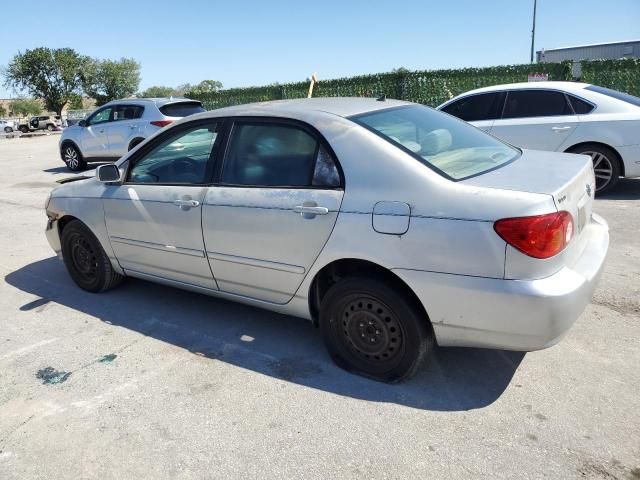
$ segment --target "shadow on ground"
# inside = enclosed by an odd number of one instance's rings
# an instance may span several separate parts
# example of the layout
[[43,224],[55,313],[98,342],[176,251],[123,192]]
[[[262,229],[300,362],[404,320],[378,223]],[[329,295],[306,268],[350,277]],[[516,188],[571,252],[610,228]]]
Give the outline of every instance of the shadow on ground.
[[600,200],[636,200],[640,199],[640,178],[631,179],[621,178],[618,183],[611,192],[606,193],[602,195],[598,195],[596,198]]
[[[83,173],[82,171],[75,172],[68,169],[65,165],[57,167],[51,167],[42,171],[46,173],[61,174],[66,174],[70,176],[77,175]],[[89,163],[87,169],[88,170],[92,170],[98,167],[98,166],[106,164],[111,162],[96,162],[94,163]]]
[[227,301],[129,278],[120,288],[104,294],[92,294],[82,291],[71,282],[62,263],[55,256],[26,266],[5,276],[6,283],[40,297],[19,308],[23,311],[35,310],[51,301],[88,314],[110,324],[127,328],[156,339],[181,347],[213,361],[222,361],[277,378],[340,395],[377,402],[390,402],[420,409],[454,411],[481,408],[494,402],[508,386],[525,354],[518,352],[455,348],[438,348],[425,367],[410,381],[396,385],[387,385],[352,375],[337,368],[326,354],[318,330],[306,321]]

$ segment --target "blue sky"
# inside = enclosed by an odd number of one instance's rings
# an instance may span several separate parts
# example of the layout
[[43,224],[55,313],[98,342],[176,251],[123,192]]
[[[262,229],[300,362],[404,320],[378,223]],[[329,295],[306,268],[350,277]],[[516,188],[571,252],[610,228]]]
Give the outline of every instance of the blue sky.
[[[533,0],[450,0],[437,2],[425,0],[380,1],[342,0],[287,1],[271,0],[216,1],[212,0],[168,1],[128,0],[43,2],[38,0],[3,12],[10,16],[0,26],[0,66],[5,66],[17,51],[40,46],[73,48],[85,55],[102,58],[133,57],[142,64],[141,90],[152,85],[175,86],[182,83],[196,83],[204,79],[219,79],[226,88],[303,80],[316,70],[320,79],[388,71],[401,66],[412,69],[429,69],[525,63],[529,61],[531,19]],[[640,0],[538,0],[536,49],[640,38]],[[13,92],[0,85],[0,98],[15,96]]]

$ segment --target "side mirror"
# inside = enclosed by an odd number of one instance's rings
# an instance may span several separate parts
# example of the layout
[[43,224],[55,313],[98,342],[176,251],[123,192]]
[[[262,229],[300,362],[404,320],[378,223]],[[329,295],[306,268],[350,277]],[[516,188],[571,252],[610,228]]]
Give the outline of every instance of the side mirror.
[[76,124],[81,127],[86,127],[87,125],[87,124],[86,120],[82,119],[84,120],[81,120]]
[[109,183],[116,182],[120,180],[120,172],[118,168],[115,164],[105,164],[97,167],[96,172],[96,177],[100,182],[105,183]]

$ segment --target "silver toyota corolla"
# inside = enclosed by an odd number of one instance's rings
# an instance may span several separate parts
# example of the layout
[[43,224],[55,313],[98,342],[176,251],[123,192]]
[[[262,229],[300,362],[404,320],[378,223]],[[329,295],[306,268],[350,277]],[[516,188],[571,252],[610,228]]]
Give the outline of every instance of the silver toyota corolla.
[[588,304],[600,274],[609,244],[608,224],[591,210],[595,188],[592,164],[588,156],[518,150],[453,117],[416,104],[383,99],[319,98],[246,105],[221,109],[188,117],[158,132],[116,163],[100,166],[92,178],[74,177],[52,192],[46,206],[48,240],[80,288],[96,293],[115,287],[126,276],[142,278],[254,305],[311,320],[319,325],[331,356],[343,368],[383,381],[399,381],[415,372],[434,344],[524,350],[544,349],[560,340]]

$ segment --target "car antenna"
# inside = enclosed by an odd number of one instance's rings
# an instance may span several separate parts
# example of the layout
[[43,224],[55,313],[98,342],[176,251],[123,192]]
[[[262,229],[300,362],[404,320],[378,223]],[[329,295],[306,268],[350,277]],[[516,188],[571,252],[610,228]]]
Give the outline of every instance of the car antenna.
[[375,100],[380,101],[386,101],[386,95],[384,94],[380,96]]

